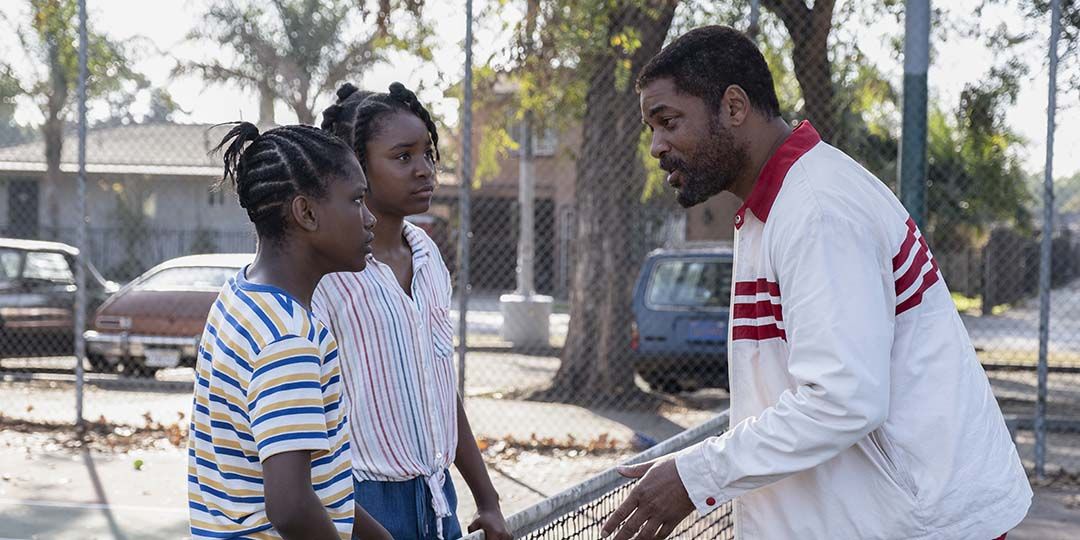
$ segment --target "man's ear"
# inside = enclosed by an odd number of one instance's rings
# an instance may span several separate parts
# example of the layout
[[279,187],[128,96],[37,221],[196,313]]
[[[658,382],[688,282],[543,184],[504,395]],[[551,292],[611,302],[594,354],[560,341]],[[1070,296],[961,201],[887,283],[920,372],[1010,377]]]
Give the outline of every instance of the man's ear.
[[751,112],[752,107],[748,96],[745,91],[741,86],[733,84],[728,87],[723,94],[721,112],[724,117],[724,123],[730,127],[737,127],[746,122],[747,118]]

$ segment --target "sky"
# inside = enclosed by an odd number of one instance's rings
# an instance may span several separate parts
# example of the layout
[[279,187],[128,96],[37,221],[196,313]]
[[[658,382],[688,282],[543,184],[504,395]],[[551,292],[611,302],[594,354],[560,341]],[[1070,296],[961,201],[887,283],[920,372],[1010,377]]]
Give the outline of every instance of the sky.
[[[233,86],[207,85],[196,77],[170,78],[170,72],[177,58],[204,58],[220,53],[214,45],[186,43],[186,33],[197,24],[210,0],[87,0],[92,28],[118,39],[143,38],[135,68],[145,74],[154,86],[166,87],[184,111],[179,121],[213,123],[242,119],[255,120],[258,115],[257,95]],[[427,65],[404,55],[396,55],[388,64],[375,67],[358,82],[361,87],[381,90],[397,79],[412,88],[420,88],[419,96],[451,125],[457,121],[460,103],[444,96],[442,88],[450,83],[439,79],[440,71],[455,80],[463,74],[465,19],[464,1],[427,0],[426,17],[436,22],[435,62]],[[1022,49],[1022,60],[1031,67],[1016,105],[1008,111],[1007,123],[1028,141],[1019,151],[1026,171],[1041,174],[1045,163],[1046,113],[1048,94],[1048,75],[1046,60],[1049,20],[1036,39]],[[980,81],[997,59],[995,52],[976,39],[951,35],[947,43],[937,45],[929,76],[931,99],[938,98],[949,107],[955,106],[965,85]],[[1080,110],[1080,94],[1059,79],[1054,171],[1056,178],[1080,172],[1080,152],[1072,150],[1080,146],[1080,122],[1074,122]],[[886,40],[897,31],[895,20],[884,20],[853,30],[863,51],[899,85],[903,70],[902,59],[895,56]],[[4,0],[0,12],[7,20],[0,23],[0,53],[25,71],[33,65],[25,60],[11,31],[11,24],[26,20],[26,1]],[[496,50],[499,39],[488,25],[477,30],[474,60],[482,62]],[[1017,29],[1025,22],[1005,7],[983,13],[987,23],[1001,22]],[[952,17],[969,17],[977,0],[955,0],[945,6]],[[19,121],[38,122],[42,118],[32,103],[21,102],[16,114]],[[290,123],[297,118],[281,103],[275,111],[278,123]],[[474,0],[475,14],[499,0]],[[330,105],[332,96],[321,97],[315,110]],[[136,110],[145,109],[146,99],[136,103]]]

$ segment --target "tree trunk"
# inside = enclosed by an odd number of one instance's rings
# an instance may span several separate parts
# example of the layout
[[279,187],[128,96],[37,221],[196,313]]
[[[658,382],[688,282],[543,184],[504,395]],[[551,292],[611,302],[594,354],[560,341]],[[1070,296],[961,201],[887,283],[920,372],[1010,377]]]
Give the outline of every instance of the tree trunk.
[[267,126],[272,126],[276,124],[275,117],[275,94],[268,81],[261,81],[258,86],[260,104],[258,124],[260,127]]
[[64,67],[61,62],[59,48],[55,44],[49,45],[48,54],[50,65],[50,93],[47,97],[45,114],[46,118],[42,128],[45,146],[46,171],[41,184],[41,205],[40,222],[45,236],[54,239],[59,237],[57,216],[59,216],[59,190],[62,182],[61,161],[64,129],[63,114],[69,92],[69,83]]
[[806,7],[803,0],[763,0],[761,4],[780,18],[792,39],[794,69],[805,103],[805,114],[825,140],[835,145],[842,142],[837,140],[841,111],[837,103],[829,58],[828,39],[831,31],[833,10],[836,0],[816,0],[812,9]]
[[639,98],[633,88],[633,77],[661,47],[671,24],[677,0],[657,0],[647,3],[656,19],[640,8],[640,0],[623,0],[613,8],[608,33],[610,38],[630,27],[638,29],[642,44],[630,58],[629,79],[618,71],[622,55],[614,49],[599,51],[583,64],[591,77],[586,96],[583,124],[583,146],[577,162],[576,203],[569,295],[572,323],[550,394],[554,398],[582,403],[603,404],[615,403],[633,389],[633,373],[629,362],[632,288],[644,253],[640,199],[645,181],[645,170],[638,152],[641,129]]

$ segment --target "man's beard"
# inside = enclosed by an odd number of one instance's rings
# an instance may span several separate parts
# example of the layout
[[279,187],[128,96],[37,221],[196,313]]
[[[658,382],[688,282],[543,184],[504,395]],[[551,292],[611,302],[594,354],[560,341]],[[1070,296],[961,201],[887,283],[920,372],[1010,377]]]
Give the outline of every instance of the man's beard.
[[680,177],[681,184],[677,191],[677,202],[686,209],[706,201],[713,196],[729,189],[748,162],[748,151],[738,143],[730,132],[721,126],[718,119],[714,118],[710,121],[708,139],[699,146],[696,152],[685,160],[670,156],[664,156],[660,161],[660,167],[669,172],[677,172]]

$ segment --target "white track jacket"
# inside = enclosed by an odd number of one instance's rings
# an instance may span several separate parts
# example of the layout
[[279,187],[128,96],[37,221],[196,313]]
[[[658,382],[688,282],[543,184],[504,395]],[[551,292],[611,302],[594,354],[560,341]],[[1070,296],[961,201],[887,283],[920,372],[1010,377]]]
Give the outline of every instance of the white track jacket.
[[913,220],[888,187],[846,155],[822,141],[812,126],[805,122],[798,126],[765,166],[751,195],[738,213],[729,339],[732,427],[728,432],[681,452],[675,459],[679,474],[698,511],[705,514],[734,497],[736,538],[743,540],[997,539],[1025,517],[1033,492],[989,384],[936,263]]

